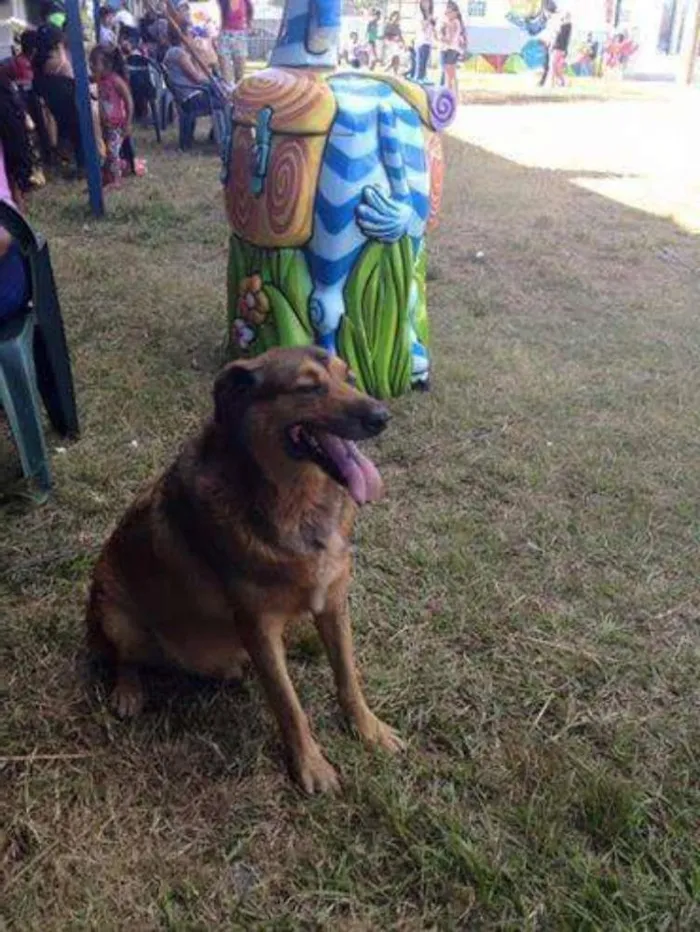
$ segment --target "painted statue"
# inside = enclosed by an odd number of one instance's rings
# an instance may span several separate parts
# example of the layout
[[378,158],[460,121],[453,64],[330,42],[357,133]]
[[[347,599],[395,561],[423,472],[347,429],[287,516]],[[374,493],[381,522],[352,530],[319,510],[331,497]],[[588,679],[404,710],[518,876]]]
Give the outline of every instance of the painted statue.
[[340,0],[288,0],[270,67],[240,82],[234,95],[233,132],[224,176],[228,217],[232,228],[229,267],[229,321],[231,355],[256,354],[272,346],[316,343],[343,356],[352,367],[362,388],[379,397],[390,397],[427,384],[429,375],[425,272],[425,232],[438,213],[444,166],[438,133],[454,118],[455,104],[452,94],[393,76],[371,72],[334,73],[340,24]]

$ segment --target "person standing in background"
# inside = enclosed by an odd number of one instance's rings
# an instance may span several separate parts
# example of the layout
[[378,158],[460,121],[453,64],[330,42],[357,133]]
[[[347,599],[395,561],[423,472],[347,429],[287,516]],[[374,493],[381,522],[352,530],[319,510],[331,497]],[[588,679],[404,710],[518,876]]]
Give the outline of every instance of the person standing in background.
[[105,48],[116,48],[117,44],[117,34],[115,22],[115,13],[109,6],[102,6],[99,11],[99,28],[98,41],[99,45]]
[[444,85],[453,92],[458,101],[458,90],[457,69],[460,59],[466,51],[466,32],[458,4],[452,0],[448,0],[443,21],[441,27],[442,61],[444,72]]
[[[119,186],[122,176],[122,148],[128,140],[127,151],[132,152],[130,141],[134,107],[120,51],[116,49],[108,49],[97,45],[90,53],[90,66],[97,85],[101,127],[106,150],[106,157],[103,183]],[[133,154],[131,160],[133,166]]]
[[32,61],[34,75],[33,88],[36,93],[46,104],[56,124],[58,136],[58,150],[66,156],[73,153],[78,169],[82,169],[83,161],[80,128],[75,97],[75,82],[72,65],[66,49],[62,31],[51,25],[42,25],[37,29],[36,48]]
[[539,83],[539,87],[544,87],[549,79],[554,41],[558,33],[561,20],[555,3],[550,3],[547,7],[549,14],[546,23],[545,28],[540,36],[540,40],[544,47],[544,58],[543,71]]
[[387,63],[386,70],[391,73],[398,74],[403,46],[403,37],[400,22],[400,15],[398,11],[393,11],[390,16],[384,31],[385,55]]
[[60,0],[40,0],[39,9],[39,16],[40,24],[53,26],[58,29],[63,30],[65,26],[66,16],[64,5]]
[[416,24],[416,54],[417,58],[415,75],[415,79],[420,82],[425,81],[430,60],[431,53],[436,37],[433,0],[420,0],[418,16]]
[[115,11],[115,26],[118,36],[123,28],[133,30],[137,28],[137,21],[135,17],[129,9],[127,5],[127,0],[117,0],[117,3],[113,5]]
[[552,81],[555,86],[563,87],[566,83],[565,71],[572,30],[571,16],[568,13],[563,16],[561,24],[554,40],[552,52]]
[[218,40],[218,53],[221,72],[223,79],[229,84],[237,84],[243,78],[248,51],[248,35],[253,20],[254,12],[251,0],[218,0],[221,13],[221,30]]
[[340,64],[345,63],[355,69],[359,69],[361,65],[359,41],[359,34],[355,31],[349,33],[348,42],[341,48],[340,57]]
[[370,69],[374,70],[380,59],[378,49],[381,14],[380,9],[374,9],[371,13],[367,28],[366,36],[370,59]]

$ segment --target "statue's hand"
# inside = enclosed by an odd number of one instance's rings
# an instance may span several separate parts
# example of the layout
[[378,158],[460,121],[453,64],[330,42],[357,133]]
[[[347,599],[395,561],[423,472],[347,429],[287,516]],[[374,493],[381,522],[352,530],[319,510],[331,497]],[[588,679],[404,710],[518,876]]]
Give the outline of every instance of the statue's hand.
[[370,239],[376,239],[382,242],[391,243],[396,242],[407,232],[412,214],[412,207],[410,203],[396,200],[382,192],[378,186],[368,186],[363,189],[362,199],[356,210],[356,217],[358,225],[365,236]]

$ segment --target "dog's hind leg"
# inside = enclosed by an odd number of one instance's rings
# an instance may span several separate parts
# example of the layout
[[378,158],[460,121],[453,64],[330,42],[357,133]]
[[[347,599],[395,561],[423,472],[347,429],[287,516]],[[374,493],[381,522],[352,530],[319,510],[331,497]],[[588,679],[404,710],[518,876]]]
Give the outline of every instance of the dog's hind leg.
[[290,765],[294,778],[307,793],[324,792],[339,789],[339,779],[335,770],[325,758],[318,744],[313,738],[308,720],[302,708],[287,669],[283,637],[284,621],[277,618],[258,618],[240,626],[241,636],[264,687],[270,706],[276,717],[290,758]]
[[391,727],[382,721],[369,709],[363,693],[355,664],[347,592],[347,580],[343,581],[329,590],[324,609],[315,615],[314,620],[326,650],[333,671],[340,704],[346,716],[366,743],[379,746],[392,753],[405,749],[405,743]]

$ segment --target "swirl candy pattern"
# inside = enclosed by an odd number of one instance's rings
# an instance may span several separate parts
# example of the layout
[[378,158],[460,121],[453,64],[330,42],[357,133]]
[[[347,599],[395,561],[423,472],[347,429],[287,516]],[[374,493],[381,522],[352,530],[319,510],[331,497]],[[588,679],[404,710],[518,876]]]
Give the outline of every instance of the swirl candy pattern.
[[300,237],[306,238],[303,218],[298,218],[298,209],[301,202],[306,201],[312,203],[309,191],[305,190],[305,186],[308,182],[307,159],[308,145],[306,140],[292,137],[281,139],[276,146],[271,160],[269,189],[267,198],[269,209],[269,224],[273,235],[294,240]]
[[441,131],[451,124],[456,115],[457,103],[453,94],[445,88],[427,88],[428,102],[432,128],[436,131]]
[[275,137],[272,142],[268,174],[261,196],[256,196],[250,189],[250,165],[254,158],[255,139],[247,127],[238,126],[234,131],[231,158],[231,170],[225,194],[227,213],[233,231],[254,245],[269,248],[302,246],[311,236],[313,221],[314,193],[320,171],[325,139],[319,136],[299,137]]
[[288,69],[265,69],[248,78],[239,86],[234,99],[234,123],[240,125],[255,126],[260,109],[268,107],[272,110],[271,128],[273,132],[293,133],[301,135],[326,133],[336,113],[336,104],[332,93],[323,76],[313,73]]

